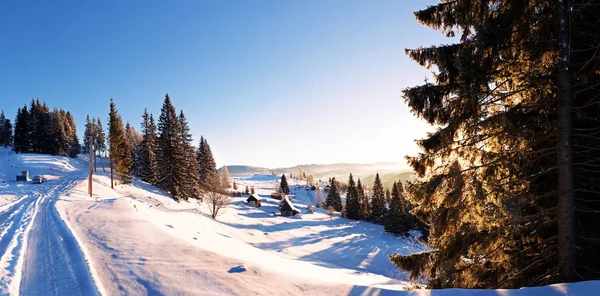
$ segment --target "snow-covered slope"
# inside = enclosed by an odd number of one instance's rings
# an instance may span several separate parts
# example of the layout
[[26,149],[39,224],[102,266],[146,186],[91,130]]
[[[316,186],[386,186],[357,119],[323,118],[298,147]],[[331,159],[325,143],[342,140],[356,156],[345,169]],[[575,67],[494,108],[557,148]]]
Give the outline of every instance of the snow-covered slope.
[[[8,149],[0,148],[0,175],[4,181],[0,189],[0,295],[57,295],[74,294],[95,295],[98,291],[89,268],[88,260],[81,251],[78,243],[53,206],[60,195],[70,190],[85,178],[85,171],[79,169],[85,165],[81,159],[70,159],[65,157],[29,154],[16,154]],[[49,180],[43,184],[33,184],[29,182],[15,182],[15,174],[22,170],[28,170],[31,176],[42,174]]]
[[[314,192],[300,187],[293,187],[292,203],[303,212],[301,216],[287,217],[272,215],[278,202],[268,197],[279,182],[271,176],[260,175],[236,180],[239,188],[254,187],[262,200],[262,208],[247,207],[243,198],[233,198],[233,203],[215,221],[208,215],[207,207],[193,202],[176,202],[152,186],[136,181],[130,185],[119,185],[111,190],[109,175],[101,170],[93,176],[94,195],[90,197],[87,193],[86,169],[83,160],[37,155],[18,155],[6,150],[0,150],[0,176],[8,181],[0,189],[0,229],[0,295],[79,295],[84,294],[125,295],[404,295],[593,295],[600,286],[598,281],[514,290],[405,290],[409,285],[404,274],[399,272],[388,262],[387,255],[393,252],[408,253],[421,251],[428,248],[415,240],[398,238],[385,233],[381,226],[349,220],[337,216],[331,217],[321,210],[308,214],[305,207],[314,200]],[[33,174],[48,174],[52,180],[41,186],[10,181],[12,175],[26,168]]]

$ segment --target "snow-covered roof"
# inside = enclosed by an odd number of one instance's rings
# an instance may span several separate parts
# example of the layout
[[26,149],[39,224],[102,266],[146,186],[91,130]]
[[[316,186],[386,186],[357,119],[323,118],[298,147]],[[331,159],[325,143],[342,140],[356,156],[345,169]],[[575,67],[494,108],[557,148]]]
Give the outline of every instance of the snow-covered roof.
[[280,211],[294,211],[298,213],[300,213],[300,210],[295,207],[286,195],[281,201],[278,208],[279,208]]

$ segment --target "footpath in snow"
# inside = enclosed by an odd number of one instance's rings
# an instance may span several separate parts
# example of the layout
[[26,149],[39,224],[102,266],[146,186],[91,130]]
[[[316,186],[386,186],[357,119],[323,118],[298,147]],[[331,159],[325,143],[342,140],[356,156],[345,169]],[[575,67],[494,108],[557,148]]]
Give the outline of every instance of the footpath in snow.
[[[60,157],[37,155],[17,155],[6,149],[1,149],[0,158],[4,160],[0,168],[0,175],[4,181],[0,190],[0,226],[0,295],[8,294],[13,295],[98,295],[98,290],[89,270],[89,266],[75,238],[58,214],[54,205],[60,194],[68,192],[85,178],[85,173],[77,167],[81,162]],[[34,174],[43,174],[49,179],[46,184],[32,184],[28,182],[17,183],[10,180],[10,176],[21,170],[28,170]]]

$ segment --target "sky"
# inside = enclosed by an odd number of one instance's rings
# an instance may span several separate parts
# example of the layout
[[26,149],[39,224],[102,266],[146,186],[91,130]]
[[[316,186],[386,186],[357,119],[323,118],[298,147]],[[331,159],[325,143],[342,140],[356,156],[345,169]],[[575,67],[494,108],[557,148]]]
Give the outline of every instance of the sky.
[[113,97],[124,120],[139,129],[144,107],[158,118],[164,97],[168,93],[178,111],[183,110],[189,122],[196,146],[201,134],[208,140],[218,165],[243,164],[273,168],[305,164],[340,163],[404,162],[404,156],[419,152],[414,139],[423,137],[431,127],[411,114],[402,97],[401,89],[421,84],[432,74],[405,56],[404,49],[450,42],[443,34],[421,25],[413,16],[413,11],[426,8],[435,1],[362,0],[150,1],[0,1],[0,106],[9,118],[14,118],[17,108],[36,98],[73,113],[81,136],[86,115],[102,118],[105,128],[108,115],[109,98]]

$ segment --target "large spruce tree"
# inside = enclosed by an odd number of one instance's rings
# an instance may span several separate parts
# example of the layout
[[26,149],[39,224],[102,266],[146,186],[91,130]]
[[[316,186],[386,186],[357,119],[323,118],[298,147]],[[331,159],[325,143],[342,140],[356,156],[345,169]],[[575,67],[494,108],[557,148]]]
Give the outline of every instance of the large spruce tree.
[[173,196],[175,200],[186,197],[185,192],[184,178],[186,178],[185,171],[182,170],[186,155],[182,146],[181,131],[181,125],[175,109],[167,93],[165,97],[158,122],[157,160],[158,176],[158,186],[165,191]]
[[354,179],[351,173],[348,180],[348,187],[346,195],[345,217],[350,219],[359,220],[362,218],[361,206],[360,203],[359,196]]
[[597,137],[599,122],[600,99],[597,95],[600,83],[598,45],[600,41],[599,6],[585,1],[444,1],[414,14],[422,24],[444,32],[449,36],[459,35],[458,43],[407,50],[408,55],[420,65],[437,69],[434,82],[406,89],[404,96],[413,113],[439,128],[424,139],[417,141],[423,152],[408,159],[419,178],[407,186],[417,215],[431,226],[430,241],[436,251],[407,256],[393,255],[390,259],[401,268],[429,279],[429,287],[514,288],[598,277],[600,241],[594,220],[599,218],[600,186],[592,176],[600,171],[600,142]]

